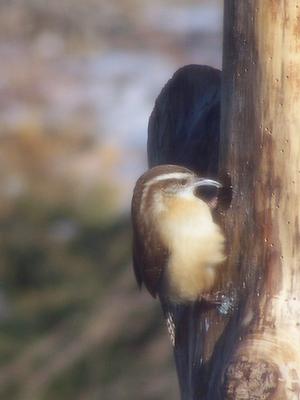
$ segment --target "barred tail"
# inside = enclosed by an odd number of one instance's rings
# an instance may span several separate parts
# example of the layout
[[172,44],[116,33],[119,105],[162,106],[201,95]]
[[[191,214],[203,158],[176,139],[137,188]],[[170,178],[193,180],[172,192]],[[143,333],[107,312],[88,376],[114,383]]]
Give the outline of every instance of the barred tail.
[[200,333],[201,329],[200,308],[200,304],[196,303],[188,305],[178,304],[173,304],[161,298],[162,309],[166,320],[167,328],[169,333],[174,355],[182,400],[189,400],[200,399],[197,390],[201,379],[203,375],[203,365],[201,357],[201,350],[202,346]]

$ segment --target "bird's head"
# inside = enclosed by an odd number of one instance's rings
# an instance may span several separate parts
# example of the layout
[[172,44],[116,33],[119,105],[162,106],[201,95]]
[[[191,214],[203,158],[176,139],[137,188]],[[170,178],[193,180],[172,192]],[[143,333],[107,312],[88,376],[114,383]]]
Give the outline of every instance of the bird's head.
[[222,189],[222,184],[214,180],[203,178],[198,176],[192,171],[184,167],[173,165],[161,165],[151,169],[141,176],[136,185],[134,197],[139,203],[142,212],[151,210],[154,206],[157,210],[164,209],[175,200],[185,200],[200,199],[211,208],[216,208],[219,195]]

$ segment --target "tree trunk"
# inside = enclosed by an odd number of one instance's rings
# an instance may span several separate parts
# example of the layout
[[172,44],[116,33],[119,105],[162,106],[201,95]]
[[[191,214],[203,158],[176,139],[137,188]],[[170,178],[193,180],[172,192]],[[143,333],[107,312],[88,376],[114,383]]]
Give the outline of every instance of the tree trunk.
[[300,2],[293,0],[226,0],[225,4],[224,27],[224,48],[221,153],[221,172],[228,171],[231,176],[234,193],[232,204],[224,219],[224,225],[228,242],[228,267],[223,279],[223,289],[230,280],[237,291],[238,304],[235,311],[226,327],[213,355],[207,399],[257,400],[262,399],[300,399],[300,181]]

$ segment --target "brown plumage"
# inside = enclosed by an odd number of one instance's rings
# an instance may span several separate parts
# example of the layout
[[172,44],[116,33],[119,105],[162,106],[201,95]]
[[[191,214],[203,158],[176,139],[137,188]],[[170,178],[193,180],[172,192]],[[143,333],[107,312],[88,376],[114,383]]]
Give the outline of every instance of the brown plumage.
[[198,177],[190,170],[184,167],[173,165],[163,165],[152,168],[139,178],[135,186],[132,203],[133,247],[133,260],[135,275],[140,287],[143,283],[154,298],[157,294],[175,303],[182,303],[193,302],[200,298],[202,294],[209,291],[213,286],[215,282],[217,267],[224,259],[224,238],[218,225],[213,221],[212,208],[216,206],[216,201],[221,186],[218,182]]

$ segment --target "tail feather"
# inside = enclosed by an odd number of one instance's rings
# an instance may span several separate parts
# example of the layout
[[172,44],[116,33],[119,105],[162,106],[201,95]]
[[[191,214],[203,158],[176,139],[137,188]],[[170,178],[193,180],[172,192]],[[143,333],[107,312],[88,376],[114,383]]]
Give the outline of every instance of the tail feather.
[[198,384],[201,377],[203,366],[201,355],[202,353],[202,347],[200,331],[200,324],[201,304],[195,303],[186,305],[182,304],[173,304],[167,300],[161,298],[162,309],[165,317],[172,345],[182,400],[190,400],[198,398],[197,391]]

